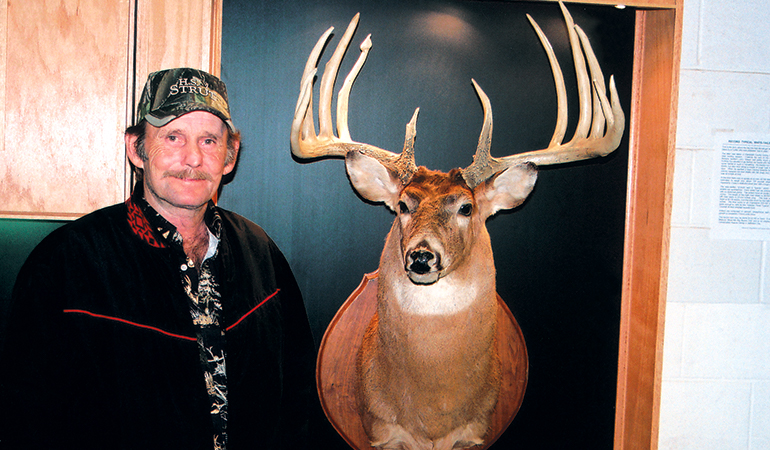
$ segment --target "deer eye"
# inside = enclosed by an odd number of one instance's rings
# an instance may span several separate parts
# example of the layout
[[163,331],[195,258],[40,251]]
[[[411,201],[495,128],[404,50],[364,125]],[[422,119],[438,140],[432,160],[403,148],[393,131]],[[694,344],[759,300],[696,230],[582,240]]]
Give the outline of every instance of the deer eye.
[[409,209],[405,202],[401,201],[399,201],[398,206],[400,213],[404,214],[408,214],[409,213]]
[[472,204],[468,203],[466,203],[461,206],[458,211],[459,214],[468,217],[470,217],[473,211]]

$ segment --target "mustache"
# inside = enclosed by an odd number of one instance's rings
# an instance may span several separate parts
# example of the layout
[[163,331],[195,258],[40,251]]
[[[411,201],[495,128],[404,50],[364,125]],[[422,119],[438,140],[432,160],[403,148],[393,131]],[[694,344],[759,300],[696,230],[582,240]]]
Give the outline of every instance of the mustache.
[[164,172],[164,177],[170,177],[180,179],[205,180],[208,181],[213,181],[212,177],[208,173],[201,171],[190,169],[187,169],[179,171],[171,171],[171,170]]

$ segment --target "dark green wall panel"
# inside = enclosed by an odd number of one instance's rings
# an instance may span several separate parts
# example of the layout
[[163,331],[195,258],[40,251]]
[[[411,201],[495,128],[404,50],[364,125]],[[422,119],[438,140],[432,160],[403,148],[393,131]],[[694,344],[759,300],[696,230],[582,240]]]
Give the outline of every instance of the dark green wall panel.
[[[361,12],[360,25],[344,61],[342,78],[358,56],[358,44],[371,32],[374,46],[350,96],[350,128],[353,139],[400,152],[406,124],[417,106],[421,107],[415,148],[417,164],[444,171],[470,164],[482,122],[482,109],[469,80],[474,77],[490,98],[494,112],[493,155],[497,156],[545,147],[552,134],[556,110],[553,83],[547,58],[525,16],[531,13],[552,41],[566,77],[570,94],[571,133],[577,116],[573,68],[563,20],[556,4],[499,1],[345,0],[326,2],[303,0],[281,3],[258,0],[229,0],[224,3],[222,75],[229,88],[235,124],[244,132],[244,148],[234,181],[224,188],[221,204],[261,224],[285,252],[301,285],[317,341],[341,304],[360,282],[364,273],[376,270],[382,245],[393,218],[386,208],[365,203],[351,190],[341,159],[302,163],[290,157],[289,131],[304,65],[313,44],[328,27],[335,26],[335,34],[319,65],[319,75],[353,14]],[[532,197],[518,210],[501,214],[488,222],[496,261],[498,289],[522,327],[530,355],[529,385],[520,414],[494,449],[612,448],[627,170],[627,142],[615,154],[602,160],[542,169]],[[570,11],[591,39],[606,75],[615,74],[624,110],[629,113],[634,24],[634,10],[570,4]],[[432,30],[425,24],[441,19],[448,25]]]
[[59,221],[52,221],[5,219],[0,219],[0,345],[2,345],[10,298],[13,285],[17,274],[30,252],[47,234],[67,222]]

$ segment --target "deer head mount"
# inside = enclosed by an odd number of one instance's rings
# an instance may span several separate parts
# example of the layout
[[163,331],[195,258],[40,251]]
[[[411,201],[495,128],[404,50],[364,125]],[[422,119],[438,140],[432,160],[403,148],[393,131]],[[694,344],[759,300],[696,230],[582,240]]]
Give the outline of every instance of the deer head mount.
[[305,66],[291,131],[291,152],[301,160],[344,156],[348,175],[354,188],[364,199],[385,204],[397,214],[380,258],[376,313],[368,325],[356,362],[358,378],[357,395],[361,421],[373,448],[439,449],[467,448],[483,445],[490,435],[490,420],[501,393],[501,364],[497,348],[499,307],[496,293],[494,260],[485,220],[496,212],[522,204],[534,187],[538,166],[565,163],[608,155],[618,147],[626,124],[613,79],[609,81],[609,101],[602,72],[587,38],[560,2],[568,30],[577,77],[580,111],[573,138],[564,143],[567,125],[567,104],[564,78],[549,41],[532,18],[528,16],[548,56],[555,80],[558,106],[557,122],[549,146],[543,149],[497,158],[491,157],[492,113],[489,99],[477,83],[471,80],[483,107],[484,121],[472,165],[445,173],[415,166],[414,149],[418,108],[407,125],[404,147],[400,154],[352,140],[348,126],[348,102],[351,88],[372,46],[369,35],[362,43],[360,56],[345,79],[337,96],[336,135],[332,118],[332,96],[340,64],[359,22],[358,13],[352,20],[327,64],[321,80],[318,110],[319,128],[316,132],[313,110],[313,85],[321,53],[334,28],[328,29],[316,43]]

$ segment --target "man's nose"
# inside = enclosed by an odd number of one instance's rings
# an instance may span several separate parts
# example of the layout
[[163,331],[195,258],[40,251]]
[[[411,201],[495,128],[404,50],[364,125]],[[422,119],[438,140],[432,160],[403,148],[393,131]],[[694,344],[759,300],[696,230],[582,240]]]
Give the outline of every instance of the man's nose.
[[191,167],[197,167],[201,165],[203,158],[203,152],[201,148],[195,143],[187,143],[183,149],[184,153],[184,164],[185,164]]

